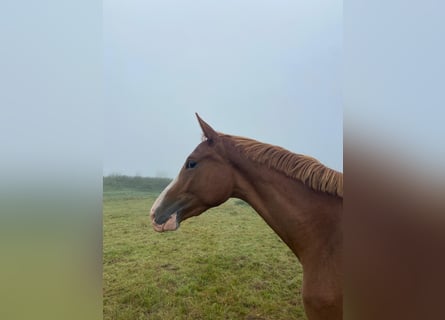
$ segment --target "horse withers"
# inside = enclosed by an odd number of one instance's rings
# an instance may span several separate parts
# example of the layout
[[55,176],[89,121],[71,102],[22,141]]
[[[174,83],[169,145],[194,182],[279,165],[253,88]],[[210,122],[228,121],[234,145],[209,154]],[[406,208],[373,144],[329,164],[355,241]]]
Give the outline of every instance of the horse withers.
[[156,200],[151,209],[150,216],[153,228],[159,232],[176,230],[185,219],[199,215],[208,209],[220,205],[232,197],[241,199],[250,204],[296,255],[303,267],[303,285],[302,292],[305,310],[309,320],[331,320],[342,319],[342,276],[341,257],[342,249],[341,218],[343,203],[343,174],[325,166],[312,157],[293,153],[280,147],[267,144],[246,138],[218,133],[196,114],[203,133],[204,139],[188,157],[178,176],[165,189]]

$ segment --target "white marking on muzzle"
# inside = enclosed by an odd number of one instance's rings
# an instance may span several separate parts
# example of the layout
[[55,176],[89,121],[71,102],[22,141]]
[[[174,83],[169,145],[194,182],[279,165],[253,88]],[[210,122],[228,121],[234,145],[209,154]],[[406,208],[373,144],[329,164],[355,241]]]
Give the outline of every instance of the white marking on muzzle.
[[150,213],[150,217],[152,224],[152,226],[154,230],[159,232],[171,230],[176,230],[178,226],[176,218],[177,218],[177,214],[175,213],[171,215],[167,221],[163,224],[157,224],[155,221],[155,212],[157,208],[161,206],[167,192],[174,186],[178,179],[178,177],[176,177],[161,193],[155,201],[151,208]]

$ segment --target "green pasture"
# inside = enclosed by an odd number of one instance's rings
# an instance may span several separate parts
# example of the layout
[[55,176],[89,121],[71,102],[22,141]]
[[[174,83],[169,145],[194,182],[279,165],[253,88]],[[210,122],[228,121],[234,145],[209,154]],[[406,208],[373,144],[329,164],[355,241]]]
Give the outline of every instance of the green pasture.
[[165,179],[133,178],[115,176],[104,178],[103,223],[103,305],[104,319],[157,319],[161,320],[178,319],[244,319],[248,320],[273,319],[305,319],[300,292],[302,277],[302,269],[294,255],[255,212],[244,202],[234,199],[197,217],[184,221],[176,232],[156,233],[151,228],[148,216],[149,209],[162,188],[169,182]]

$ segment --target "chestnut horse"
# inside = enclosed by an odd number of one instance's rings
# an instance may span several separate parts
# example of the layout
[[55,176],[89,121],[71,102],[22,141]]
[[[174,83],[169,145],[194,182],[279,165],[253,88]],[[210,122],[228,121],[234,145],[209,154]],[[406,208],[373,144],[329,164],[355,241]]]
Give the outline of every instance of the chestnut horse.
[[302,292],[305,310],[309,320],[329,320],[342,319],[342,274],[341,259],[342,247],[341,220],[343,201],[343,174],[325,166],[315,159],[307,156],[293,153],[279,147],[266,144],[250,139],[218,133],[213,129],[196,114],[204,136],[203,140],[189,156],[179,174],[166,188],[156,200],[151,209],[150,216],[153,228],[159,232],[177,229],[181,221],[199,215],[208,209],[220,205],[231,197],[239,198],[250,204],[296,255],[303,267],[303,285]]

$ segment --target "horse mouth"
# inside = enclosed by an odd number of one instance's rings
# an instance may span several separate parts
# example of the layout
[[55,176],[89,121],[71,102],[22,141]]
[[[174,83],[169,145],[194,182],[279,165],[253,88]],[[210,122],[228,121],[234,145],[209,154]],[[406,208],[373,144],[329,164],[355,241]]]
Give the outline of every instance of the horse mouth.
[[201,206],[196,207],[189,201],[182,200],[170,205],[165,208],[162,208],[155,202],[150,211],[150,218],[153,229],[158,232],[170,231],[174,231],[178,229],[182,221],[191,217],[192,216],[197,215],[204,211]]
[[173,213],[165,222],[161,223],[157,223],[155,217],[154,212],[151,212],[150,216],[153,229],[158,232],[170,231],[174,231],[178,229],[179,227],[179,219],[178,212]]

